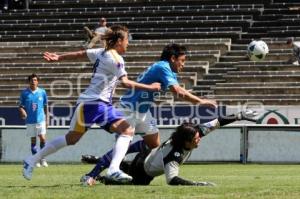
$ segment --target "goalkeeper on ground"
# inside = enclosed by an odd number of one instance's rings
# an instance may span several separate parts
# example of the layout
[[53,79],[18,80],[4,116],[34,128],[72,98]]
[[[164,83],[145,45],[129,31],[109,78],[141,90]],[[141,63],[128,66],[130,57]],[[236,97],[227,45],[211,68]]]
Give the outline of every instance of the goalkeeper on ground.
[[[247,112],[242,112],[236,115],[232,115],[218,118],[206,123],[198,125],[190,123],[184,123],[176,128],[176,131],[172,134],[170,138],[158,147],[151,150],[146,149],[136,155],[134,159],[130,164],[123,162],[121,165],[121,169],[133,177],[132,184],[137,185],[147,185],[157,176],[165,174],[167,183],[170,185],[187,185],[210,186],[215,184],[208,182],[197,182],[184,179],[178,176],[179,172],[179,166],[185,162],[189,157],[193,149],[197,148],[202,138],[215,129],[239,120],[246,120],[254,122],[256,121],[250,118],[256,115],[256,113],[252,111],[245,111]],[[97,158],[88,155],[82,157],[82,160],[86,162],[93,163],[97,162],[96,166],[92,171],[81,178],[82,185],[94,185],[97,179],[106,184],[116,184],[106,178],[99,175],[100,171],[106,167],[102,165],[101,170],[98,169],[101,164],[101,158]]]

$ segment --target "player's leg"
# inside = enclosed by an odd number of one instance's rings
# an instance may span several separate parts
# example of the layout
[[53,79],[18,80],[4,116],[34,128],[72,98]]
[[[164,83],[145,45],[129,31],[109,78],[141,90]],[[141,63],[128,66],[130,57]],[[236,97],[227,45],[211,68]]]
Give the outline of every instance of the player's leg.
[[[37,132],[40,142],[40,150],[44,148],[46,143],[46,124],[47,123],[44,122],[40,123],[37,127]],[[46,159],[42,158],[40,162],[41,166],[46,167],[48,167],[48,163],[47,163]]]
[[[31,137],[31,151],[32,155],[36,154],[38,152],[37,143],[36,145],[37,140],[36,137]],[[35,165],[35,167],[41,167],[40,161],[39,163],[38,161]]]
[[151,149],[158,147],[160,144],[160,136],[158,131],[155,133],[148,134],[144,136],[143,137],[144,141],[147,147]]
[[23,176],[28,180],[30,180],[32,176],[33,169],[35,164],[45,157],[56,152],[64,147],[69,145],[73,145],[79,141],[82,136],[83,136],[87,129],[91,124],[87,121],[91,118],[90,115],[85,114],[88,112],[84,111],[85,104],[79,104],[76,108],[76,109],[71,121],[70,128],[69,132],[65,135],[60,136],[49,142],[45,145],[46,146],[34,155],[29,157],[24,160],[23,171]]
[[204,136],[211,132],[215,129],[219,128],[219,127],[227,125],[236,121],[243,120],[251,121],[252,122],[256,122],[256,118],[255,120],[254,117],[257,116],[257,112],[256,112],[249,109],[244,111],[234,114],[224,116],[220,116],[217,118],[208,122],[201,124],[199,124],[199,128],[201,129],[202,136]]
[[147,113],[141,114],[139,115],[140,121],[138,125],[136,127],[136,132],[144,132],[145,134],[143,137],[144,140],[147,147],[151,149],[158,147],[160,144],[160,137],[159,130],[157,127],[157,123],[156,119],[152,117],[152,115],[150,111],[145,112]]
[[149,148],[147,151],[141,152],[136,155],[132,162],[130,167],[129,168],[129,174],[133,177],[132,184],[137,185],[149,185],[150,183],[154,178],[148,175],[145,171],[144,166],[144,162],[146,158],[151,151]]
[[[125,171],[129,173],[133,178],[130,184],[137,185],[149,185],[150,183],[153,179],[154,178],[148,175],[147,175],[144,169],[144,161],[148,154],[149,154],[150,150],[146,150],[148,151],[145,151],[138,153],[130,164],[123,162],[121,164],[121,168]],[[107,185],[119,185],[123,183],[118,183],[114,181],[112,181],[104,176],[101,176],[97,178],[97,180]]]
[[125,156],[128,149],[130,143],[133,137],[134,132],[134,128],[131,127],[129,123],[127,123],[125,119],[120,119],[112,124],[110,127],[110,131],[113,132],[120,134],[117,139],[115,145],[113,149],[112,158],[112,160],[108,169],[107,173],[107,177],[113,180],[121,182],[127,182],[132,180],[132,177],[128,175],[120,170],[120,165]]
[[[85,175],[88,176],[89,176],[95,179],[98,175],[99,176],[102,171],[109,167],[110,164],[112,159],[113,151],[114,150],[111,150],[109,151],[96,161],[96,165],[90,172]],[[134,153],[138,152],[142,152],[146,150],[148,148],[146,148],[144,140],[142,139],[143,140],[139,140],[131,144],[130,145],[126,154]],[[93,158],[95,157],[91,157],[89,158]],[[90,157],[85,157],[88,158]],[[89,161],[88,159],[87,161]]]
[[[130,153],[143,152],[150,148],[150,149],[159,146],[160,142],[160,137],[158,132],[158,128],[156,126],[156,120],[154,119],[149,111],[146,113],[142,114],[138,113],[134,113],[129,110],[125,110],[123,109],[122,113],[127,116],[131,115],[130,116],[126,121],[132,126],[136,126],[135,131],[143,134],[147,131],[147,134],[143,136],[143,140],[140,140],[130,145],[128,149],[127,154]],[[92,171],[87,174],[85,174],[94,178],[100,174],[105,168],[107,168],[110,163],[112,158],[113,150],[111,150],[101,157],[97,163],[97,164],[92,170]]]
[[[37,140],[36,137],[38,136],[37,127],[36,129],[36,124],[27,124],[26,127],[26,134],[29,138],[30,136],[31,144],[31,151],[32,155],[36,154],[38,151],[37,145],[36,144]],[[35,166],[37,167],[41,167],[40,162],[37,162]]]
[[[130,125],[131,126],[136,126],[136,132],[141,133],[149,132],[149,135],[146,136],[146,139],[150,146],[154,147],[158,146],[160,141],[159,138],[158,130],[156,127],[156,120],[152,117],[150,111],[145,114],[143,114],[137,113],[125,108],[126,109],[121,109],[123,115],[127,116],[126,120]],[[100,158],[97,164],[92,170],[92,171],[87,174],[81,178],[81,182],[85,185],[93,185],[86,182],[90,182],[90,177],[94,179],[100,174],[100,172],[107,168],[110,163],[112,159],[113,151],[115,150],[110,151]],[[128,149],[127,153],[131,153],[144,151],[148,149],[148,148],[145,144],[145,140],[140,140],[130,145]],[[112,128],[110,131],[116,132]],[[120,158],[119,161],[121,160]]]
[[[104,164],[108,169],[107,173],[106,178],[112,181],[119,183],[127,183],[131,181],[132,177],[120,170],[120,165],[125,156],[128,149],[130,143],[133,137],[134,130],[126,120],[121,118],[122,114],[117,111],[112,107],[111,107],[107,118],[108,122],[104,127],[106,129],[108,128],[110,132],[115,132],[119,134],[116,141],[115,145],[112,150],[108,153],[107,160]],[[85,175],[81,177],[80,182],[85,186],[93,186],[96,182],[96,178],[104,168],[102,168],[102,164],[98,163],[95,167],[90,173]],[[109,120],[114,121],[109,123]],[[111,112],[116,112],[112,114]]]
[[[159,146],[160,140],[158,130],[156,127],[156,121],[152,116],[150,112],[148,112],[144,114],[133,112],[127,109],[122,109],[122,113],[127,116],[127,120],[126,121],[132,126],[136,126],[135,131],[139,133],[143,133],[147,132],[147,134],[143,136],[143,140],[141,140],[137,141],[129,146],[127,153],[143,152],[147,150],[149,148],[154,148],[158,146]],[[103,170],[107,168],[110,163],[112,158],[113,150],[111,150],[101,157],[94,168],[93,167],[92,171],[87,174],[85,174],[94,178],[100,174]]]
[[[112,151],[108,153],[107,159],[104,163],[104,167],[105,166],[109,165],[107,173],[107,177],[112,180],[123,182],[131,181],[131,177],[120,170],[120,164],[125,156],[134,133],[134,125],[132,125],[124,119],[124,112],[115,108],[111,104],[107,104],[101,108],[104,110],[102,111],[106,113],[105,117],[100,116],[96,122],[103,128],[110,132],[114,132],[119,135],[114,146]],[[86,175],[81,178],[82,185],[93,185],[95,180],[94,178],[101,172],[102,168],[102,164],[99,163],[89,174],[92,176]],[[110,165],[109,163],[110,160]]]
[[38,150],[36,144],[36,137],[31,137],[31,151],[32,155],[36,154]]

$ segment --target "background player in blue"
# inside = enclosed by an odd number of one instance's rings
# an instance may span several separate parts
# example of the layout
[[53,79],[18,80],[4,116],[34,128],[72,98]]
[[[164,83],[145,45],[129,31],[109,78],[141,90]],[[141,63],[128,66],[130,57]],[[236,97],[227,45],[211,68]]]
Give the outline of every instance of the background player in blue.
[[[28,77],[29,87],[25,89],[21,92],[20,98],[19,109],[20,117],[25,120],[26,125],[27,129],[27,136],[31,137],[31,151],[33,155],[37,152],[38,148],[36,145],[36,137],[39,137],[40,143],[40,150],[45,146],[46,138],[46,129],[48,125],[48,116],[47,99],[47,95],[45,90],[39,87],[38,86],[39,77],[35,74],[33,74]],[[41,159],[41,161],[36,163],[36,168],[41,166],[47,167],[48,165],[45,159]]]
[[[184,46],[176,44],[170,44],[165,46],[163,50],[159,61],[150,66],[144,73],[139,76],[137,82],[145,84],[150,84],[156,82],[161,83],[161,88],[165,91],[169,89],[173,94],[181,98],[194,104],[216,108],[217,104],[214,100],[202,99],[194,95],[179,85],[176,74],[183,70],[186,58],[186,49]],[[127,121],[131,126],[135,128],[135,132],[143,134],[143,140],[131,145],[128,150],[128,153],[132,153],[141,151],[148,147],[149,148],[154,148],[160,145],[159,129],[157,127],[156,119],[152,117],[152,114],[149,109],[154,103],[154,98],[155,92],[152,91],[128,89],[124,96],[121,97],[121,110],[127,117]],[[101,160],[92,171],[81,178],[81,183],[92,185],[94,181],[93,179],[110,161],[112,154],[112,150],[101,158]]]

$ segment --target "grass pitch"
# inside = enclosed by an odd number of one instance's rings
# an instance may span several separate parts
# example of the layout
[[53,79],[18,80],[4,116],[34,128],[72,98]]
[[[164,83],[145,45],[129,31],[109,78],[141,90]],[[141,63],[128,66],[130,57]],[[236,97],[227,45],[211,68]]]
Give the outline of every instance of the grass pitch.
[[102,184],[98,184],[92,187],[82,187],[79,181],[80,177],[91,169],[93,165],[56,165],[52,164],[47,168],[36,168],[32,180],[28,181],[23,178],[21,173],[22,165],[14,165],[0,164],[0,198],[19,199],[29,199],[48,198],[59,199],[76,198],[81,199],[89,198],[98,199],[102,198],[109,199],[143,199],[147,198],[156,199],[178,199],[219,198],[226,198],[230,199],[235,198],[251,198],[255,199],[260,198],[266,198],[275,199],[279,198],[290,199],[296,199],[300,198],[300,170],[299,165],[261,165],[251,164],[247,165],[235,164],[218,164],[196,165],[185,165],[181,167],[180,176],[189,179],[201,181],[210,181],[216,183],[217,187],[170,186],[166,184],[164,176],[158,177],[148,186],[106,186]]

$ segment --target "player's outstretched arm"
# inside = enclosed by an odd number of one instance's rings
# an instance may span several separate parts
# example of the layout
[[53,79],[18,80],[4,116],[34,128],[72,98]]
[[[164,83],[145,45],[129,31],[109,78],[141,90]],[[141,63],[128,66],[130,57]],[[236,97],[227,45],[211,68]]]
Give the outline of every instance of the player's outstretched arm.
[[173,177],[171,181],[170,180],[169,185],[179,185],[194,186],[215,186],[215,184],[210,182],[200,182],[188,180],[182,178],[177,176]]
[[214,108],[218,107],[217,106],[217,102],[215,100],[203,99],[200,98],[194,95],[185,89],[178,85],[172,85],[171,87],[170,85],[170,90],[176,95],[181,98],[187,101],[191,102],[195,104],[198,104]]
[[52,61],[56,62],[54,61],[59,61],[67,59],[74,59],[84,57],[88,56],[87,55],[85,50],[80,50],[82,51],[71,52],[60,54],[48,52],[44,52],[43,57],[46,60],[50,62]]
[[120,79],[122,86],[126,88],[134,89],[138,89],[154,91],[154,92],[156,91],[160,91],[161,89],[161,84],[159,83],[154,83],[147,85],[149,84],[145,84],[134,82],[136,81],[129,80],[127,76],[122,76]]

